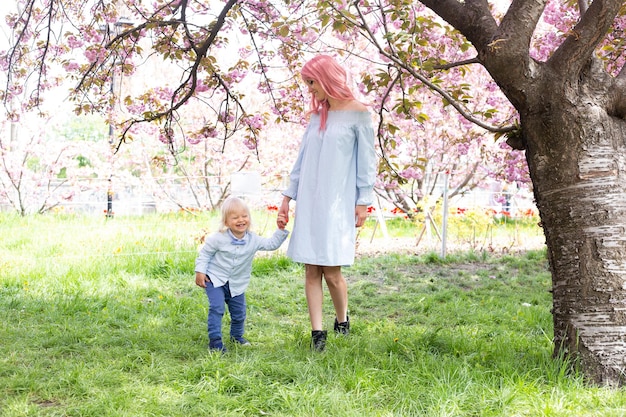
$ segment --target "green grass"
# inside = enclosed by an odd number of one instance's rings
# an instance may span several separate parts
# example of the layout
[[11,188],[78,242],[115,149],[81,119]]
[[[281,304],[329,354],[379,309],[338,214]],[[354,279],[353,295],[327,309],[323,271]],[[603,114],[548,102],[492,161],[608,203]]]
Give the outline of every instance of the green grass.
[[[330,335],[327,350],[320,354],[309,350],[310,332],[303,290],[303,268],[277,253],[256,258],[253,277],[248,293],[247,337],[254,343],[249,349],[232,346],[225,356],[207,352],[206,320],[207,304],[205,294],[194,285],[193,267],[200,229],[211,227],[213,216],[153,216],[113,219],[44,216],[23,218],[0,214],[0,416],[430,416],[539,416],[614,417],[626,415],[626,395],[620,390],[587,386],[574,365],[552,357],[549,275],[543,250],[515,256],[496,256],[483,252],[454,253],[443,259],[429,252],[419,256],[393,255],[359,259],[353,267],[344,269],[349,286],[352,333],[349,337]],[[332,328],[332,305],[326,297],[326,326]]]

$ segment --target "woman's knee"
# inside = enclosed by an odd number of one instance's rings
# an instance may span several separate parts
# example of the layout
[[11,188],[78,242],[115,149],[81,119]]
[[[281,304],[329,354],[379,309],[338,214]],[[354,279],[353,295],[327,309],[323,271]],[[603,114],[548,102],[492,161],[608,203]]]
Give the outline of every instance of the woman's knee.
[[328,287],[333,288],[338,288],[346,286],[346,282],[343,276],[340,271],[334,271],[333,273],[329,273],[325,272],[324,277]]
[[321,279],[323,274],[323,270],[322,267],[316,265],[306,264],[305,267],[305,275],[306,279],[317,280],[317,279]]

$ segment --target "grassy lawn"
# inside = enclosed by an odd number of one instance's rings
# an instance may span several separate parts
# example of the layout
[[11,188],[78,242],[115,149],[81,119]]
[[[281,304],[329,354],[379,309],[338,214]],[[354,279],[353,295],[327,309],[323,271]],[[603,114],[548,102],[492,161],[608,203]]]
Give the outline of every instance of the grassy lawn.
[[[248,297],[247,337],[254,345],[240,348],[227,343],[228,354],[208,353],[206,327],[207,302],[204,293],[194,285],[193,269],[198,237],[215,220],[209,215],[103,219],[66,216],[17,217],[1,214],[0,225],[0,416],[430,416],[522,416],[605,417],[626,415],[625,391],[587,386],[575,365],[552,358],[549,276],[544,251],[532,251],[517,255],[498,256],[485,252],[454,253],[443,259],[429,253],[417,256],[391,254],[359,259],[353,267],[344,270],[349,286],[352,333],[347,338],[330,334],[326,352],[318,353],[309,350],[310,332],[303,290],[303,268],[278,253],[257,257]],[[326,326],[332,330],[332,305],[326,297]]]

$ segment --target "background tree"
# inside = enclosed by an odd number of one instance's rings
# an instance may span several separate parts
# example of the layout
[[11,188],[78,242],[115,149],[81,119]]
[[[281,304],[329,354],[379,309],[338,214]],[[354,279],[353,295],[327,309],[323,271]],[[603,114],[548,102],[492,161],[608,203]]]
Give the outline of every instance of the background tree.
[[[14,135],[7,135],[0,139],[0,200],[22,216],[33,213],[44,213],[62,204],[66,204],[81,192],[83,185],[78,179],[88,178],[99,162],[99,157],[94,157],[98,152],[93,148],[101,147],[97,142],[92,149],[83,146],[84,142],[65,138],[56,130],[57,126],[49,120],[42,121],[38,116],[32,115],[23,118],[19,129],[13,129]],[[1,129],[0,131],[11,131],[11,128]],[[3,125],[10,124],[6,120]]]
[[[214,207],[228,190],[228,173],[254,166],[264,173],[270,167],[287,172],[301,134],[306,96],[297,74],[306,53],[335,50],[342,53],[366,99],[380,115],[381,150],[387,165],[382,166],[377,190],[382,197],[408,213],[429,193],[441,194],[442,172],[450,172],[454,195],[484,184],[485,176],[497,171],[491,161],[507,157],[488,136],[471,129],[471,124],[436,100],[426,87],[410,91],[397,82],[389,83],[389,88],[373,88],[372,60],[351,58],[361,56],[358,39],[348,39],[322,16],[321,24],[313,2],[282,6],[260,3],[232,2],[214,5],[197,2],[163,2],[139,15],[133,2],[95,3],[91,14],[76,9],[75,1],[42,1],[21,1],[20,11],[8,20],[14,27],[15,44],[20,46],[4,53],[8,74],[5,103],[21,102],[21,111],[40,107],[48,89],[58,84],[58,71],[67,71],[78,84],[70,91],[78,114],[102,111],[121,142],[144,143],[154,136],[165,144],[170,155],[157,153],[145,156],[151,163],[150,187],[159,200],[168,200],[178,205],[186,205],[176,195],[183,183],[199,207]],[[491,97],[491,103],[475,104],[476,111],[492,112],[497,99]],[[458,71],[453,76],[460,85],[468,86],[463,77],[473,78],[473,73]],[[387,111],[386,106],[391,101],[401,102],[400,109],[418,109],[413,111]],[[270,128],[277,121],[294,123],[290,130]],[[293,133],[287,142],[274,147],[272,139],[281,139],[286,131]],[[51,81],[32,83],[34,90],[25,89],[22,84],[28,79],[46,80],[50,77]],[[229,142],[244,143],[240,150],[227,152]],[[434,116],[430,119],[418,107],[439,107],[428,113]],[[141,121],[155,121],[158,128],[148,127]],[[469,142],[463,138],[466,134],[481,139]],[[387,68],[386,62],[377,62],[380,72]],[[458,54],[451,48],[435,53]],[[182,91],[193,91],[179,98]],[[265,186],[275,189],[276,182]],[[195,180],[205,177],[204,184]],[[49,49],[57,51],[51,57]]]

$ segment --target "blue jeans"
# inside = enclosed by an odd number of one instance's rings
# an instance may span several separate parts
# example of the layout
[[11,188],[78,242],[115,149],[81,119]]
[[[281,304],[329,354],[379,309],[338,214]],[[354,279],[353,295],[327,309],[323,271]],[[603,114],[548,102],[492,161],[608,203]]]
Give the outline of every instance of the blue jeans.
[[244,333],[244,325],[246,317],[246,302],[245,293],[232,298],[228,283],[221,287],[215,288],[212,282],[207,282],[206,291],[209,303],[208,324],[208,330],[209,340],[222,339],[222,319],[225,312],[225,305],[227,305],[231,319],[230,337],[242,337]]

